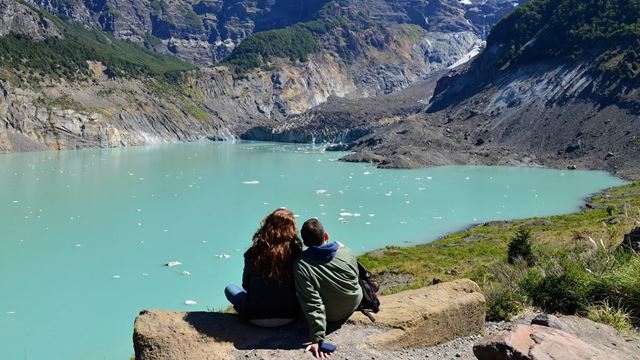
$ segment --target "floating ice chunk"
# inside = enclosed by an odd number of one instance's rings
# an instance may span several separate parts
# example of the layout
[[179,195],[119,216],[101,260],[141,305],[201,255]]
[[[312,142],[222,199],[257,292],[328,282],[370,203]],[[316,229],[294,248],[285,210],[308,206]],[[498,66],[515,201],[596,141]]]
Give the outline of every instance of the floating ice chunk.
[[341,194],[344,194],[344,191],[342,190],[337,191]]
[[142,222],[138,222],[137,225],[137,226],[141,226],[144,224]]
[[140,212],[143,210],[139,208],[135,211]]
[[230,255],[226,253],[223,253],[215,256],[221,259],[226,259],[230,258]]
[[209,243],[207,242],[209,241],[205,240],[200,241],[204,244]]
[[346,217],[355,216],[352,213],[348,212],[341,212],[339,215],[342,217]]
[[371,225],[371,222],[365,222],[365,225]]
[[370,217],[374,217],[377,215],[373,213],[371,213],[367,215]]
[[183,303],[186,305],[197,305],[197,302],[193,300],[187,300]]
[[426,177],[427,180],[431,180],[434,179],[430,176]]
[[327,190],[325,189],[319,189],[314,192],[317,194],[323,194],[327,193]]
[[81,244],[75,244],[75,247],[81,247]]
[[13,199],[12,203],[16,204],[20,202],[18,200],[14,200]]
[[185,270],[181,272],[181,275],[186,276],[190,276],[191,274],[189,271]]
[[16,313],[16,311],[8,311],[6,312],[5,313],[5,314],[10,315],[15,315]]
[[319,204],[319,207],[323,207],[326,205],[324,204]]
[[405,225],[409,223],[406,221],[400,221],[400,225],[401,224]]
[[167,233],[168,231],[168,229],[164,229],[163,232]]
[[260,181],[256,180],[250,180],[246,181],[241,182],[246,185],[255,185],[260,184]]
[[326,212],[322,212],[321,214],[322,216],[326,216]]
[[139,177],[138,181],[139,180],[140,181],[144,181],[145,180],[144,177]]
[[410,201],[408,200],[405,201],[406,204],[410,204]]
[[392,191],[390,191],[384,194],[385,196],[389,196],[389,198],[392,194]]
[[182,264],[182,262],[178,261],[170,261],[166,263],[165,262],[165,266],[169,267],[173,267],[178,266]]
[[368,171],[366,171],[362,173],[364,174],[362,175],[369,175],[372,173]]
[[339,221],[343,221],[345,219],[343,217],[339,217],[338,219]]
[[149,274],[145,272],[141,274],[144,278],[145,277],[149,276]]
[[359,217],[362,215],[359,213],[353,213],[353,216],[355,217]]
[[120,277],[120,275],[113,275],[112,278],[115,279],[119,279]]
[[466,181],[470,180],[470,177],[465,177],[465,180],[468,180]]
[[477,222],[478,220],[478,219],[474,217],[472,220],[472,221]]
[[135,175],[131,172],[128,172],[129,177],[130,176],[131,176]]
[[427,189],[424,187],[419,187],[418,190],[420,191],[424,191]]
[[437,220],[441,220],[444,218],[441,216],[435,216],[433,217],[432,218],[432,219]]

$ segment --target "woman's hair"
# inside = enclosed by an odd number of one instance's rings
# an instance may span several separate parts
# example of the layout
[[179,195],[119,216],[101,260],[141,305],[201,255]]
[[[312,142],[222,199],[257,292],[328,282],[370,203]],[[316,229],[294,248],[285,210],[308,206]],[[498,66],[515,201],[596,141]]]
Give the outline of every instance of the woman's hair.
[[281,208],[274,211],[268,215],[262,220],[260,228],[254,233],[252,245],[245,254],[246,265],[250,266],[254,273],[268,280],[274,280],[280,282],[286,281],[291,278],[293,270],[293,264],[296,258],[302,254],[302,244],[297,234],[297,230],[294,213],[287,209]]

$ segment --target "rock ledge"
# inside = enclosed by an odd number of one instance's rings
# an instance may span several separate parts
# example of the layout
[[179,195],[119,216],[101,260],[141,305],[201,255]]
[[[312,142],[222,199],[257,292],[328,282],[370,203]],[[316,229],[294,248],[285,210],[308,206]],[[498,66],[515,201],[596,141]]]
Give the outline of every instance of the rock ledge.
[[[348,358],[370,358],[379,355],[384,349],[422,347],[438,344],[460,337],[480,333],[484,329],[485,300],[477,284],[469,280],[464,279],[381,297],[382,309],[376,316],[377,321],[374,325],[363,315],[356,313],[344,327],[329,335],[328,340],[337,344],[341,353],[346,356],[345,350],[354,355]],[[276,329],[261,329],[245,324],[234,314],[210,312],[175,312],[155,310],[145,310],[136,318],[133,337],[136,360],[201,359],[230,359],[250,357],[277,359],[299,358],[302,354],[300,347],[305,340],[307,332],[302,322]]]

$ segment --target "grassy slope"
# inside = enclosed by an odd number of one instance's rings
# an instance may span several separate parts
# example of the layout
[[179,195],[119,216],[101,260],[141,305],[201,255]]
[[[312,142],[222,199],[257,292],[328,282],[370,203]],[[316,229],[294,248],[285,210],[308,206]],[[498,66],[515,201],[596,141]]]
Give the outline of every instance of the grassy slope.
[[[593,197],[589,202],[594,208],[571,214],[502,222],[489,223],[451,234],[431,243],[412,247],[388,247],[381,251],[375,251],[363,255],[359,258],[367,268],[375,274],[398,274],[413,277],[413,284],[392,288],[388,292],[396,292],[407,288],[415,288],[431,284],[434,277],[444,281],[460,278],[470,278],[481,284],[489,283],[492,272],[491,268],[495,265],[506,262],[508,243],[520,228],[525,227],[531,230],[534,248],[548,248],[581,245],[588,246],[589,236],[596,240],[603,239],[621,242],[623,235],[635,226],[640,218],[640,182],[619,187],[615,187]],[[613,215],[609,216],[607,212],[607,206],[613,206]],[[608,225],[609,220],[618,221],[615,225]],[[455,269],[455,274],[451,274],[451,269]]]

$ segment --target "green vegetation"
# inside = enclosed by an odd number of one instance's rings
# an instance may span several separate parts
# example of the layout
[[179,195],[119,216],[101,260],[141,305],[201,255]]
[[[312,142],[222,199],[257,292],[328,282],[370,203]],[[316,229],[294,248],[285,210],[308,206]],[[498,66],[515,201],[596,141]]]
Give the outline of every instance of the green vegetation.
[[505,51],[500,60],[501,66],[516,62],[526,63],[548,58],[561,57],[577,58],[583,56],[593,56],[597,59],[601,72],[629,79],[640,77],[640,54],[637,50],[640,44],[640,0],[532,0],[518,8],[494,27],[488,39],[488,45],[499,43],[505,45]]
[[[377,276],[409,276],[413,281],[408,287],[415,288],[431,284],[434,279],[448,280],[465,277],[473,279],[483,288],[487,301],[487,320],[506,320],[528,307],[534,307],[550,313],[581,314],[624,330],[633,321],[637,326],[640,309],[640,255],[629,252],[619,247],[624,235],[640,223],[640,182],[610,189],[589,200],[590,208],[572,214],[485,224],[452,234],[432,243],[407,248],[392,247],[360,256],[363,263]],[[387,290],[393,292],[408,288],[404,286]]]
[[628,331],[633,329],[630,315],[623,309],[609,305],[607,302],[601,305],[592,305],[587,310],[587,317],[594,321],[609,325],[620,331]]
[[531,237],[531,232],[527,229],[520,229],[517,233],[515,237],[510,241],[508,248],[508,263],[513,264],[520,259],[526,262],[529,266],[533,265],[535,261],[532,250],[530,241]]
[[174,73],[190,69],[196,68],[172,56],[159,54],[139,47],[127,41],[116,39],[110,35],[94,29],[88,31],[78,24],[65,22],[46,14],[61,30],[63,38],[49,37],[39,41],[24,35],[16,34],[10,34],[0,38],[0,66],[14,69],[27,74],[31,78],[39,76],[50,76],[55,78],[78,79],[86,78],[91,72],[86,61],[99,61],[106,66],[108,74],[112,76],[132,77],[143,76],[171,79],[176,77]]
[[317,49],[318,44],[315,36],[326,33],[334,26],[333,23],[327,22],[323,20],[315,20],[309,22],[297,24],[283,29],[279,29],[255,33],[247,38],[225,59],[225,63],[234,66],[237,73],[243,73],[254,68],[268,65],[269,61],[273,58],[287,58],[293,61],[307,62],[308,55]]

